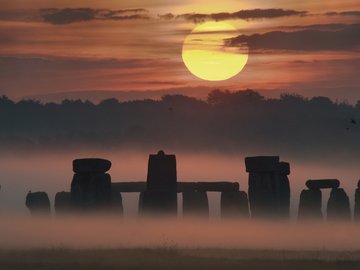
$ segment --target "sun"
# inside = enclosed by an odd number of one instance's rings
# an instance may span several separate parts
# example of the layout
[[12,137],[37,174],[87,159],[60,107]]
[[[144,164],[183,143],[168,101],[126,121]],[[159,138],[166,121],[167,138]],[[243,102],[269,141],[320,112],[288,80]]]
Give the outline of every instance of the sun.
[[225,41],[238,35],[237,30],[233,25],[225,22],[206,22],[195,27],[191,33],[184,40],[182,51],[182,58],[185,65],[192,74],[201,79],[211,81],[219,81],[226,80],[238,74],[243,69],[247,62],[248,58],[248,49],[244,47],[244,48],[225,46]]

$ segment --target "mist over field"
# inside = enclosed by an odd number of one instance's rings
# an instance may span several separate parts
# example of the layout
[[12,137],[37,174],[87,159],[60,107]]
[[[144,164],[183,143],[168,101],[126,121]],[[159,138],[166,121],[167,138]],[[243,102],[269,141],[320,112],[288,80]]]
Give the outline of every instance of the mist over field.
[[87,249],[122,248],[215,248],[238,249],[276,250],[335,250],[348,251],[360,249],[358,224],[343,223],[314,223],[302,224],[260,221],[241,221],[227,220],[209,221],[202,219],[132,219],[112,218],[104,216],[95,216],[79,218],[57,218],[31,219],[22,217],[2,217],[0,225],[0,249],[7,248],[20,248],[24,249],[43,248],[83,248]]

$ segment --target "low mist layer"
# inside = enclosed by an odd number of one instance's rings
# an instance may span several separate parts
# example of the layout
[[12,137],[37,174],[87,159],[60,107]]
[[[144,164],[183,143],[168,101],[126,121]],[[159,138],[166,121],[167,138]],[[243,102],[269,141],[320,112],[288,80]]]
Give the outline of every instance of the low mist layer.
[[359,224],[324,223],[311,223],[299,224],[258,221],[249,222],[241,221],[212,221],[197,219],[174,220],[170,219],[140,219],[136,220],[130,219],[113,218],[101,216],[95,217],[52,219],[41,218],[35,219],[20,217],[4,217],[0,218],[0,248],[117,248],[134,248],[138,247],[171,248],[228,248],[251,249],[294,250],[360,250],[360,244],[358,240],[360,236]]

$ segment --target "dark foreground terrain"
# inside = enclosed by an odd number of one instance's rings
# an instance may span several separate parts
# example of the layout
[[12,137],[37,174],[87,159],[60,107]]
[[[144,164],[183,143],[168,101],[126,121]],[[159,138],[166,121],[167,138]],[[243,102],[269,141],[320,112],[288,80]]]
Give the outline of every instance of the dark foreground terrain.
[[81,250],[61,249],[27,250],[0,250],[0,269],[5,270],[9,269],[13,270],[20,269],[34,269],[38,270],[45,269],[65,269],[69,270],[74,269],[78,270],[83,269],[89,270],[94,269],[193,269],[199,270],[204,269],[208,270],[215,269],[264,269],[269,270],[274,269],[279,270],[284,269],[328,270],[339,269],[360,269],[360,252],[303,251],[253,251],[228,249],[189,249],[167,248],[160,248],[156,249],[141,249]]

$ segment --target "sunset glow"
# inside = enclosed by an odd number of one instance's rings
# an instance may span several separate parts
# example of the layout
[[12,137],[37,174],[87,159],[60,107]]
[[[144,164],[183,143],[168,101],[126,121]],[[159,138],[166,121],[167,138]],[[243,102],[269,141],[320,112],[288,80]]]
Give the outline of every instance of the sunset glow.
[[237,35],[237,31],[235,27],[225,22],[208,22],[195,27],[191,34],[187,36],[184,42],[182,53],[183,60],[186,66],[192,74],[204,80],[213,81],[220,81],[229,79],[239,73],[244,67],[247,61],[248,57],[246,48],[241,51],[239,48],[224,47],[224,42],[229,39]]

